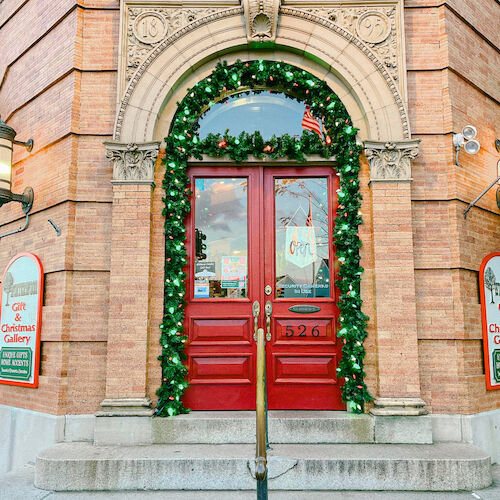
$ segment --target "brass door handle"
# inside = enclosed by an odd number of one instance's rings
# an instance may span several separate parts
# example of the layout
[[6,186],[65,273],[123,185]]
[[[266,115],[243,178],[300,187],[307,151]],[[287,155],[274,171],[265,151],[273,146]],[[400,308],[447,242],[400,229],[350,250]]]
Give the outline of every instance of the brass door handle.
[[271,341],[271,322],[272,308],[272,304],[270,300],[269,299],[266,303],[265,308],[266,322],[267,328],[266,339],[267,341]]
[[254,341],[257,342],[258,321],[260,313],[260,305],[258,301],[253,302],[252,310],[254,319],[254,333],[253,338],[254,336]]

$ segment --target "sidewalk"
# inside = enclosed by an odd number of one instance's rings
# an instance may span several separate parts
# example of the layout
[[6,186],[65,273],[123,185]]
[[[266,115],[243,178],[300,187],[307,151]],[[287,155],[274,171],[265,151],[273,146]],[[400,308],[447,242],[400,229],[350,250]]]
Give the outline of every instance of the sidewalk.
[[[227,491],[223,492],[217,491],[210,492],[204,491],[197,492],[191,491],[154,491],[100,492],[52,492],[38,489],[33,486],[34,470],[34,465],[27,465],[22,469],[6,474],[0,478],[0,500],[64,500],[111,499],[118,500],[122,499],[129,500],[152,499],[177,500],[248,500],[256,498],[256,493],[251,491]],[[460,500],[464,499],[473,500],[500,500],[500,464],[495,464],[492,468],[493,484],[488,488],[474,492],[453,492],[447,493],[425,492],[375,492],[367,491],[359,492],[347,491],[343,492],[313,491],[306,492],[292,491],[272,491],[268,494],[271,500],[383,500]]]

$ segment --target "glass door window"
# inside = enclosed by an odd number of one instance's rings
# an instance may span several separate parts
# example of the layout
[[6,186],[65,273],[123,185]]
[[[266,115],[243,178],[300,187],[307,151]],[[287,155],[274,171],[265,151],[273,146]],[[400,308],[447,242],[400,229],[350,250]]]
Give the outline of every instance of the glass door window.
[[301,299],[330,296],[329,239],[328,178],[317,178],[290,177],[274,179],[275,203],[275,270],[276,297]]
[[195,248],[194,283],[194,298],[247,298],[248,266],[248,232],[247,228],[248,210],[248,181],[244,178],[195,178]]

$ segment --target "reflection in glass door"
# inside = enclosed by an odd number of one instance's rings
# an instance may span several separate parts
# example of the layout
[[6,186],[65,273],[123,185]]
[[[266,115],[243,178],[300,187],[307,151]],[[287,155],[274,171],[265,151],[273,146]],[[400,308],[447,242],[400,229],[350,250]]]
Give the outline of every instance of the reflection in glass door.
[[329,243],[328,182],[328,178],[297,178],[276,178],[274,188],[275,192],[276,266],[276,297],[287,298],[297,298],[330,297]]
[[248,205],[247,196],[248,189],[247,178],[196,178],[195,183],[195,241],[196,248],[194,278],[194,298],[240,298],[247,297],[247,259],[248,255],[247,234],[247,209]]

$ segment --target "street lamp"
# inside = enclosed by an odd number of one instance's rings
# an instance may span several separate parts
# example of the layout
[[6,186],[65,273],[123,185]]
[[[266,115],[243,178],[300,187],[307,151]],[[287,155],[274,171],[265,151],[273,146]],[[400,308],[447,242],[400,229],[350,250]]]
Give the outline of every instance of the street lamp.
[[32,207],[34,198],[34,192],[31,187],[27,187],[22,194],[12,193],[11,188],[12,166],[12,153],[14,144],[24,146],[30,153],[33,147],[33,139],[29,139],[27,142],[23,142],[15,140],[16,132],[13,128],[8,125],[0,118],[0,206],[11,201],[21,202],[24,213],[28,214]]

